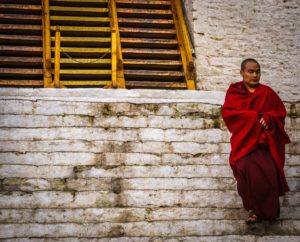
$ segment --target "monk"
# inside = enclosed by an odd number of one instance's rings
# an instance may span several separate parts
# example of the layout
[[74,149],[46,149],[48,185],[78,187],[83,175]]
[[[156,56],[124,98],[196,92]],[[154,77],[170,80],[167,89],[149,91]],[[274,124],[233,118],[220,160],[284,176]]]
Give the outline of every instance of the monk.
[[283,169],[285,162],[285,144],[289,143],[290,139],[284,129],[284,123],[286,111],[282,101],[277,94],[269,87],[260,83],[261,70],[260,65],[255,59],[247,59],[242,62],[240,74],[244,80],[236,83],[232,83],[227,91],[224,104],[222,108],[222,116],[231,134],[231,151],[229,161],[235,178],[237,182],[237,190],[242,199],[244,208],[250,212],[246,222],[248,224],[256,223],[260,220],[276,220],[280,215],[280,210],[279,197],[285,194],[289,189]]

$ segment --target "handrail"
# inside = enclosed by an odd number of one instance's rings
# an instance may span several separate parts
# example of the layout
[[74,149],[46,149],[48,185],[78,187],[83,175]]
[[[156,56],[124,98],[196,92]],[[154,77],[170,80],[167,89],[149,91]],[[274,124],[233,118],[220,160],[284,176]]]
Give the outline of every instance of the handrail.
[[117,88],[125,88],[125,81],[124,74],[123,59],[121,45],[119,30],[117,15],[117,12],[115,0],[110,0],[109,3],[110,16],[111,32],[111,45],[112,75],[112,87]]
[[193,79],[194,65],[193,59],[190,42],[185,22],[185,19],[183,15],[183,11],[182,7],[181,0],[172,0],[172,7],[173,17],[177,34],[178,41],[179,47],[181,54],[186,83],[187,84],[187,88],[191,90],[195,90],[195,83]]
[[51,54],[51,50],[50,21],[49,0],[41,0],[42,2],[42,16],[43,44],[43,63],[44,83],[44,87],[54,87],[52,79]]
[[60,84],[60,53],[61,39],[61,35],[59,26],[56,27],[55,38],[55,54],[54,71],[54,87],[58,88],[61,87]]

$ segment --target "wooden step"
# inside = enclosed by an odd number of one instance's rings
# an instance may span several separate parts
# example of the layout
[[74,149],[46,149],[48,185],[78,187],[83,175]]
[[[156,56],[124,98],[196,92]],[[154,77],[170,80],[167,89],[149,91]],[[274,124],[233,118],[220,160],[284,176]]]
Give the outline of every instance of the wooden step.
[[[110,69],[111,67],[111,59],[94,59],[78,58],[74,59],[66,58],[62,58],[60,61],[61,67],[62,69],[67,68],[74,69],[76,68],[81,69]],[[51,59],[52,63],[54,63],[54,58]]]
[[109,75],[111,74],[111,70],[94,70],[78,69],[61,69],[60,72],[60,74],[72,75],[76,74],[74,75]]
[[40,77],[43,73],[43,70],[41,69],[18,68],[0,68],[0,76],[9,76],[22,75],[23,77],[32,76],[36,76]]
[[109,0],[50,0],[50,5],[53,6],[69,6],[86,7],[107,7],[108,1]]
[[174,23],[173,19],[150,19],[132,18],[118,18],[118,22],[120,27],[130,27],[149,28],[172,28],[174,27]]
[[41,5],[20,4],[6,4],[0,3],[0,13],[11,14],[20,14],[18,13],[27,14],[33,14],[40,15],[42,14],[42,10]]
[[176,34],[176,30],[174,29],[163,29],[143,28],[134,28],[120,27],[120,36],[123,37],[130,37],[149,38],[163,38],[170,39],[175,38]]
[[92,79],[99,81],[99,79],[102,79],[104,81],[110,80],[111,78],[111,70],[98,70],[100,69],[95,70],[77,69],[61,69],[60,72],[60,79],[63,81],[77,81],[82,80],[80,81],[89,80],[94,80]]
[[105,86],[111,84],[111,81],[109,80],[71,80],[65,81],[63,80],[59,82],[65,86],[69,87],[76,86],[84,87],[93,86]]
[[40,25],[34,25],[10,24],[0,24],[0,28],[1,34],[20,34],[33,35],[37,35],[41,36],[42,34],[42,26]]
[[[61,37],[61,46],[72,47],[110,47],[111,45],[111,38],[103,37]],[[51,37],[52,45],[54,46],[55,37]]]
[[1,3],[14,4],[20,4],[20,1],[22,4],[35,5],[41,5],[41,0],[1,0]]
[[11,86],[23,87],[21,86],[28,87],[42,87],[43,85],[43,81],[41,80],[20,80],[0,79],[0,86],[6,86],[13,87]]
[[126,81],[126,87],[129,88],[152,88],[156,89],[161,88],[182,89],[186,89],[187,88],[186,83],[182,82],[166,82],[148,81]]
[[[65,58],[61,58],[60,61],[61,64],[74,64],[78,63],[83,64],[111,64],[111,59],[87,59],[85,58],[73,60],[74,59]],[[52,62],[54,62],[54,58],[52,58]]]
[[175,50],[157,49],[141,49],[127,48],[123,48],[122,51],[124,58],[125,59],[129,58],[150,59],[171,59],[175,60],[179,58],[180,57],[180,53],[179,50]]
[[180,71],[160,71],[154,70],[156,71],[150,70],[125,70],[124,73],[126,79],[137,80],[156,80],[160,79],[163,80],[182,81],[184,77],[184,73]]
[[0,66],[5,67],[20,67],[20,68],[24,67],[33,66],[43,68],[43,62],[42,64],[43,59],[38,57],[17,57],[1,56],[0,59]]
[[38,36],[22,35],[23,36],[15,35],[4,35],[0,34],[0,44],[7,45],[27,45],[36,46],[34,45],[42,46],[42,36]]
[[43,48],[41,47],[23,46],[0,46],[0,51],[1,55],[10,56],[42,56],[43,50]]
[[173,60],[154,60],[134,59],[127,59],[123,61],[124,65],[124,68],[127,69],[140,69],[144,70],[148,69],[149,70],[153,69],[160,70],[181,70],[182,66],[182,62],[181,61]]
[[[105,36],[107,37],[111,35],[111,28],[109,27],[90,27],[72,26],[60,26],[60,31],[62,36],[84,36],[88,37],[99,36]],[[56,26],[51,26],[52,35],[54,36],[55,30],[56,30]]]
[[15,23],[16,24],[21,24],[19,23],[26,24],[37,24],[41,25],[42,23],[42,16],[40,15],[21,14],[4,14],[0,13],[0,22],[2,23],[11,24]]
[[164,0],[116,0],[117,6],[117,7],[124,8],[146,8],[163,9],[169,9],[171,4],[170,1]]
[[79,7],[74,7],[56,6],[50,6],[50,14],[53,15],[57,15],[76,16],[81,16],[81,17],[85,16],[89,16],[104,17],[108,15],[108,8],[97,8]]
[[[105,59],[110,58],[111,58],[111,54],[110,51],[106,52],[101,52],[97,51],[91,52],[87,52],[83,50],[82,51],[78,49],[79,50],[72,50],[72,48],[70,48],[64,47],[66,48],[61,48],[61,58],[68,58],[73,59],[76,61],[77,59],[86,58],[100,59],[105,58]],[[52,48],[52,51],[54,57],[54,48]]]
[[142,18],[152,18],[167,19],[172,18],[172,12],[171,10],[167,10],[149,9],[141,9],[123,8],[117,8],[117,11],[118,17],[123,17]]
[[51,25],[70,26],[109,26],[110,22],[110,19],[106,17],[87,17],[69,16],[52,16],[50,17],[51,23]]
[[176,39],[165,39],[137,38],[126,38],[122,37],[121,40],[122,47],[127,48],[134,48],[134,47],[138,48],[142,48],[146,46],[148,47],[146,48],[160,48],[173,49],[177,49],[177,47],[178,43]]

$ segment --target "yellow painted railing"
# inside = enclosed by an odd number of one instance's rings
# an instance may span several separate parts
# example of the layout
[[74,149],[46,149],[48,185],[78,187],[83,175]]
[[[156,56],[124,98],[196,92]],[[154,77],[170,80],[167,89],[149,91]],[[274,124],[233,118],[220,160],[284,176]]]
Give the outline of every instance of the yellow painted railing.
[[55,54],[54,71],[54,88],[55,86],[57,88],[62,87],[60,83],[60,57],[61,57],[60,53],[61,39],[60,41],[61,35],[59,26],[56,27],[55,38]]
[[193,57],[192,55],[190,42],[184,16],[183,17],[183,12],[181,0],[172,0],[172,7],[173,17],[177,34],[178,41],[182,60],[184,73],[185,73],[185,80],[187,85],[187,89],[191,90],[195,90],[194,75],[194,68]]
[[51,55],[51,46],[50,25],[50,17],[49,4],[49,0],[42,0],[42,14],[43,44],[43,62],[44,82],[44,87],[54,87],[54,84],[52,80]]
[[112,74],[112,87],[117,88],[125,88],[125,82],[124,73],[123,60],[121,46],[121,42],[120,38],[118,22],[116,5],[115,0],[110,0],[109,3],[110,16],[111,34],[111,58],[112,62],[111,66]]
[[[51,33],[50,35],[51,28],[50,23],[49,0],[42,0],[43,18],[42,17],[43,25],[43,50],[44,72],[44,87],[54,87],[56,88],[63,87],[64,82],[60,80],[61,44],[60,28],[57,26],[55,30],[53,26],[51,31],[55,31],[55,48],[53,49],[55,54],[54,63],[54,71],[52,70],[51,63]],[[183,12],[181,0],[171,0],[171,6],[174,24],[175,24],[176,34],[182,63],[182,67],[186,84],[186,89],[195,90],[194,73],[194,65],[190,42]],[[119,27],[118,20],[116,2],[115,0],[108,0],[109,19],[110,23],[111,39],[111,80],[106,80],[107,84],[103,87],[124,88],[126,87],[124,73],[124,68]],[[53,73],[53,79],[51,78]]]

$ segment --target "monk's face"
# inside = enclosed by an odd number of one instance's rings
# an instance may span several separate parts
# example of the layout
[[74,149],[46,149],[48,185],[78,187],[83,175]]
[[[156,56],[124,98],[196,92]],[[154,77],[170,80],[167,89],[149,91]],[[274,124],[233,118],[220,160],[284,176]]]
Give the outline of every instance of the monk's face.
[[260,67],[257,63],[253,62],[247,62],[243,71],[242,69],[240,73],[243,78],[243,81],[251,88],[255,88],[259,83],[261,74],[260,71]]

